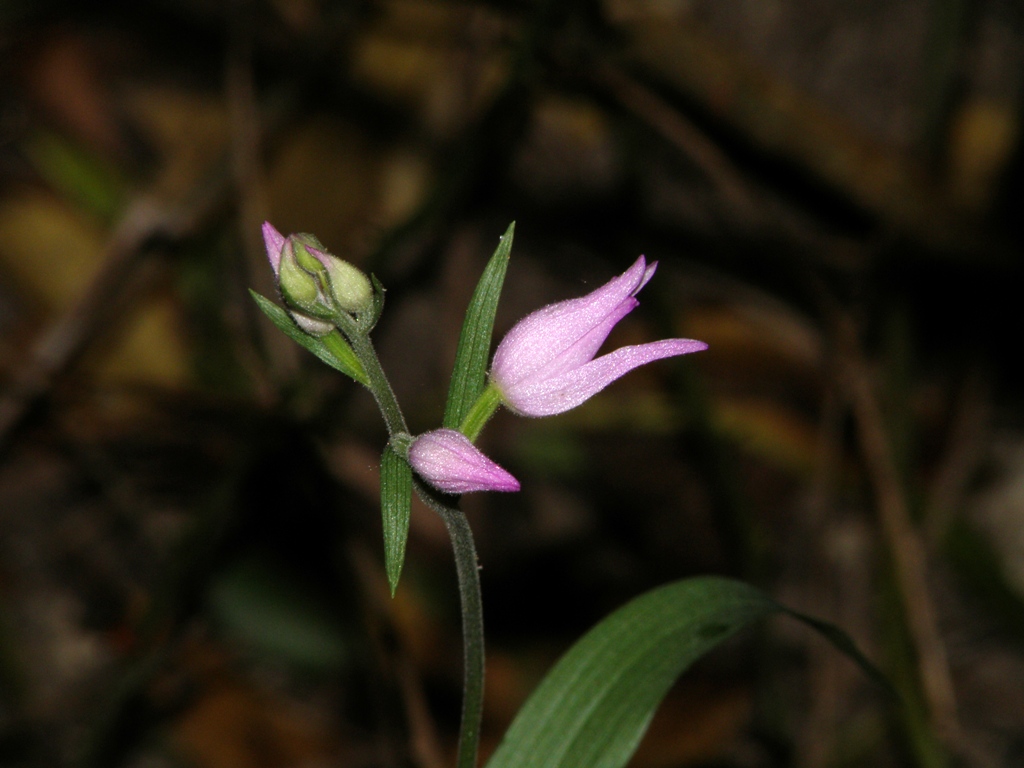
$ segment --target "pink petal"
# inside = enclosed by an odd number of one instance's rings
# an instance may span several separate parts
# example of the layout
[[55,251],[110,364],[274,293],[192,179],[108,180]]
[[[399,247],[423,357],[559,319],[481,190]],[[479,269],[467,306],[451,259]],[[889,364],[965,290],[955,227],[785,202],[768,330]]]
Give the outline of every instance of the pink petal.
[[506,402],[514,411],[527,416],[545,416],[558,414],[569,410],[581,404],[614,381],[635,368],[656,360],[704,350],[708,347],[704,342],[687,339],[670,339],[639,345],[622,347],[560,376],[546,380],[534,386],[514,390],[513,396],[506,395]]
[[656,264],[648,267],[642,255],[627,271],[586,296],[549,305],[528,315],[512,328],[499,345],[493,358],[492,369],[494,376],[506,386],[512,386],[547,365],[598,327],[611,314],[618,311],[623,301],[634,295],[653,274]]
[[413,442],[409,450],[409,461],[415,471],[426,481],[443,492],[457,494],[479,491],[518,491],[521,485],[514,477],[486,456],[462,433],[448,429],[439,429],[419,435]]
[[[628,297],[596,326],[565,350],[551,360],[545,365],[518,379],[512,389],[532,386],[580,367],[592,360],[616,324],[640,303],[634,298]],[[501,389],[503,380],[499,377],[495,379]]]
[[658,264],[657,260],[647,265],[643,276],[638,286],[633,292],[634,296],[650,281],[656,271]]
[[279,267],[281,254],[286,238],[268,221],[263,224],[262,228],[267,254],[269,261],[276,276],[279,272]]

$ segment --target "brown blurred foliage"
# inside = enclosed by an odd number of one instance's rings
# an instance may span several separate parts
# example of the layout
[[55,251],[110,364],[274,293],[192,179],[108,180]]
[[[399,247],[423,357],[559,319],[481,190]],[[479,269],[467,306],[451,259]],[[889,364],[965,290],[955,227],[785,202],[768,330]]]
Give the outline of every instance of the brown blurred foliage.
[[370,397],[279,335],[258,313],[246,290],[274,295],[258,227],[314,232],[332,251],[380,277],[389,302],[374,338],[414,430],[439,423],[463,309],[499,234],[518,221],[497,332],[544,303],[580,294],[620,272],[641,252],[662,264],[639,309],[614,332],[616,344],[677,335],[707,340],[709,352],[639,370],[573,413],[540,422],[499,414],[483,437],[485,449],[524,481],[522,494],[464,499],[479,541],[490,656],[483,750],[492,749],[525,697],[561,651],[604,614],[651,586],[699,572],[744,577],[795,608],[840,624],[893,679],[905,702],[890,703],[843,657],[795,624],[772,624],[715,653],[685,677],[665,701],[633,765],[643,767],[1019,766],[1024,760],[1024,415],[1018,365],[1024,159],[1024,13],[1012,2],[682,0],[533,3],[420,0],[91,3],[9,0],[0,6],[0,766],[266,767],[451,765],[461,677],[457,598],[446,535],[427,509],[415,507],[404,583],[391,601],[383,577],[376,470],[384,434]]

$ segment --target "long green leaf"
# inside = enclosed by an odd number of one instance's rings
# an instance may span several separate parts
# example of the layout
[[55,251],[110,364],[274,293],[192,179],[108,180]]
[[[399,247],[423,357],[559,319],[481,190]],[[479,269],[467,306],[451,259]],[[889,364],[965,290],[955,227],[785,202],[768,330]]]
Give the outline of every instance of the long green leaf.
[[323,339],[312,336],[300,329],[286,312],[270,300],[250,289],[250,293],[259,307],[275,326],[291,339],[305,348],[329,366],[365,385],[368,380],[361,364],[349,345],[336,331]]
[[381,508],[384,537],[386,570],[392,596],[396,591],[403,566],[409,527],[412,486],[412,471],[408,462],[397,453],[389,443],[384,450],[381,462]]
[[123,207],[128,195],[128,185],[112,165],[108,165],[96,155],[54,133],[37,134],[23,144],[22,149],[38,173],[57,190],[70,198],[91,213],[109,220],[114,218]]
[[495,315],[510,255],[515,225],[513,221],[500,240],[477,285],[466,312],[458,346],[443,421],[445,428],[457,429],[485,387],[485,380]]
[[[756,589],[741,582],[715,577],[700,577],[671,583],[638,597],[603,620],[571,648],[542,681],[513,722],[486,768],[619,768],[626,765],[638,745],[656,708],[673,683],[694,661],[751,622],[781,610],[805,621],[806,617],[792,613]],[[855,648],[847,636],[833,626],[812,619],[810,623],[873,675],[882,678]]]

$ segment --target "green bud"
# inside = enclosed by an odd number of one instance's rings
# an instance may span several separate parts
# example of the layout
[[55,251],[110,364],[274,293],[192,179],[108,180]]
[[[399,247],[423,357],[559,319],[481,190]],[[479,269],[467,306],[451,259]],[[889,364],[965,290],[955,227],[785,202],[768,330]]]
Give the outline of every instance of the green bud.
[[291,238],[287,239],[282,249],[278,277],[279,286],[282,296],[289,305],[308,311],[315,311],[320,295],[320,289],[317,279],[311,274],[300,266],[296,258],[295,250],[292,246]]
[[366,274],[351,264],[331,256],[328,269],[332,294],[339,307],[345,311],[355,314],[362,313],[373,306],[373,288]]
[[294,258],[299,267],[319,280],[323,292],[321,298],[325,300],[329,294],[339,310],[358,315],[373,306],[373,289],[369,279],[363,272],[351,264],[327,252],[317,238],[308,234],[298,234],[288,238],[293,244]]
[[339,311],[354,314],[363,313],[374,308],[374,293],[369,278],[357,268],[327,252],[313,235],[297,234],[285,238],[281,248],[278,269],[278,281],[282,297],[291,308],[314,319],[329,320]]
[[310,247],[325,256],[328,252],[316,237],[307,233],[292,234],[288,239],[292,243],[296,261],[301,268],[312,274],[323,274],[326,270],[325,265],[310,251]]

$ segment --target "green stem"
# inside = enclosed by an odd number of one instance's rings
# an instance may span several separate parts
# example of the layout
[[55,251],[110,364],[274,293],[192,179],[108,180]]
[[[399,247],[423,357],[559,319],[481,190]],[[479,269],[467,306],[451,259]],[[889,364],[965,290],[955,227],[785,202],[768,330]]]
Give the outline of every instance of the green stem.
[[494,384],[489,384],[483,391],[471,407],[458,429],[474,443],[483,428],[501,404],[501,393]]
[[364,369],[367,380],[367,386],[375,398],[391,437],[402,434],[408,434],[408,429],[402,412],[389,382],[384,372],[368,334],[355,332],[346,334],[353,351]]
[[[479,745],[484,685],[484,645],[482,601],[476,552],[471,529],[462,511],[446,502],[446,498],[415,477],[415,487],[420,498],[442,517],[452,543],[460,595],[464,652],[464,691],[457,768],[475,768]],[[399,450],[407,444],[408,429],[397,401],[366,331],[358,329],[353,318],[347,316],[336,319],[338,326],[346,336],[366,375],[367,386],[375,397],[393,443]],[[495,396],[494,403],[479,425],[478,432],[499,402]]]
[[438,493],[416,478],[415,483],[417,493],[424,502],[440,515],[446,527],[452,544],[460,594],[464,651],[464,688],[457,768],[476,768],[483,705],[485,660],[483,614],[478,562],[472,532],[464,513],[454,506],[449,506]]

